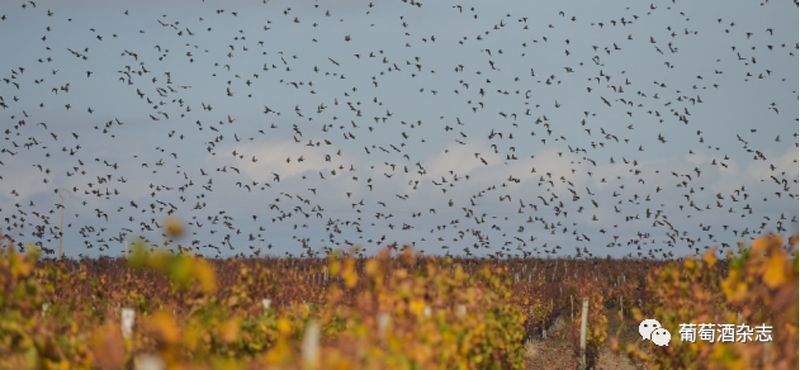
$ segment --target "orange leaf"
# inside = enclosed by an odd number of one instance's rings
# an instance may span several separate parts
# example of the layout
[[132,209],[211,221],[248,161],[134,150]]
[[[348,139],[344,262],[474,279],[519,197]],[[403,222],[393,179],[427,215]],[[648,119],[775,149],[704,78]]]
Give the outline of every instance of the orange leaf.
[[169,313],[165,311],[158,311],[152,318],[151,324],[161,335],[161,339],[168,344],[175,344],[180,342],[181,334],[179,329],[175,321]]

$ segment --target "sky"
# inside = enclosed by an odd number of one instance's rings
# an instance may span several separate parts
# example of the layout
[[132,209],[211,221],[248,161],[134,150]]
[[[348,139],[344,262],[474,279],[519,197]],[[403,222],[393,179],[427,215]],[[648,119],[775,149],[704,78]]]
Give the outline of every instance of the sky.
[[[340,249],[372,254],[389,245],[411,245],[424,253],[479,256],[679,258],[718,246],[721,253],[768,231],[788,236],[798,233],[798,5],[785,2],[606,1],[602,3],[506,1],[487,2],[451,1],[99,1],[87,0],[67,3],[52,1],[5,2],[0,7],[3,56],[0,60],[0,215],[3,233],[21,243],[33,242],[48,251],[58,251],[63,198],[63,247],[65,256],[118,256],[139,236],[154,245],[179,245],[208,256],[250,255],[309,256]],[[185,223],[187,234],[173,240],[162,232],[168,218]]]

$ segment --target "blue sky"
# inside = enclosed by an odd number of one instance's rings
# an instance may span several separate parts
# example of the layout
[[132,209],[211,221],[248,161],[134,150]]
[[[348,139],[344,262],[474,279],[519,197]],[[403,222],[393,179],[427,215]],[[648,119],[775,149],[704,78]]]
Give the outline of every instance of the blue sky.
[[156,244],[166,241],[159,228],[170,213],[187,223],[190,234],[176,242],[208,255],[248,254],[264,245],[264,253],[304,255],[359,245],[369,253],[395,241],[430,253],[558,256],[680,257],[716,246],[732,246],[769,230],[792,236],[798,229],[798,50],[796,5],[777,2],[606,2],[602,4],[537,2],[452,2],[284,1],[213,2],[14,2],[0,6],[4,53],[0,63],[3,138],[0,156],[0,209],[5,235],[57,249],[59,188],[65,199],[64,247],[66,255],[120,255],[125,241],[141,235]]

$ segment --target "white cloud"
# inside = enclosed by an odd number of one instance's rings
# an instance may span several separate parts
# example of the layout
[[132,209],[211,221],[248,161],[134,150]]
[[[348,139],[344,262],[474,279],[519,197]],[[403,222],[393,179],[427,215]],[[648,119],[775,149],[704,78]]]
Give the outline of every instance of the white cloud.
[[[237,167],[246,175],[256,181],[273,180],[273,173],[279,174],[282,181],[309,171],[320,171],[324,173],[339,169],[340,166],[345,166],[345,170],[349,170],[350,165],[355,163],[347,154],[337,155],[337,148],[323,144],[319,146],[298,146],[302,144],[291,142],[274,142],[266,144],[244,143],[229,146],[219,151],[220,155],[229,155],[234,152],[244,157],[237,162]],[[217,163],[223,160],[216,160]]]
[[3,181],[0,181],[0,199],[5,199],[10,202],[17,202],[21,199],[25,200],[37,193],[44,192],[53,192],[57,186],[50,184],[44,183],[45,175],[39,171],[39,169],[35,167],[26,168],[12,165],[13,166],[3,166],[5,170],[3,177]]

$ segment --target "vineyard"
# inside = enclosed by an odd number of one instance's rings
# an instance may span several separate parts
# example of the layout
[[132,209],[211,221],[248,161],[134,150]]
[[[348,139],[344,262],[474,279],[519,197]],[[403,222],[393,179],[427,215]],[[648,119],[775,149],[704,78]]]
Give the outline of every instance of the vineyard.
[[[600,349],[608,346],[640,368],[752,368],[789,369],[798,367],[798,274],[797,239],[767,235],[721,260],[712,253],[679,261],[608,259],[477,259],[432,257],[414,253],[410,248],[388,249],[373,258],[356,258],[344,252],[317,259],[259,258],[218,260],[170,253],[135,245],[129,257],[74,260],[42,260],[31,245],[26,253],[16,252],[10,241],[0,263],[0,368],[28,369],[73,368],[263,369],[523,369],[532,366],[526,354],[526,342],[548,342],[547,333],[557,319],[565,322],[563,337],[571,343],[571,366],[585,362],[586,368],[597,368]],[[681,341],[679,324],[707,322],[772,326],[771,342],[730,343]],[[628,324],[623,330],[634,331],[643,318],[657,318],[672,335],[670,346],[658,347],[649,342],[623,344],[609,327],[609,311]],[[582,299],[588,298],[588,309],[582,317]],[[581,346],[581,326],[587,329]]]

